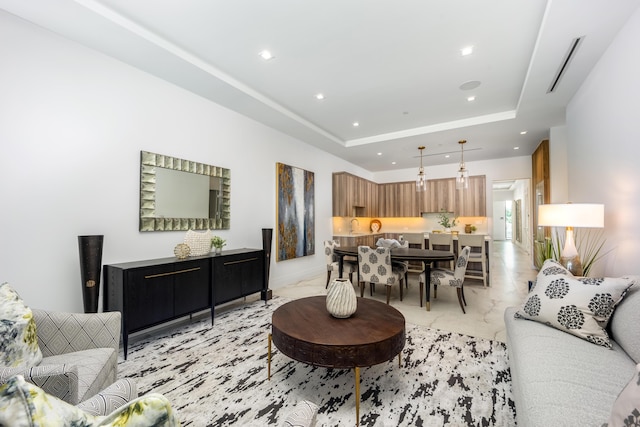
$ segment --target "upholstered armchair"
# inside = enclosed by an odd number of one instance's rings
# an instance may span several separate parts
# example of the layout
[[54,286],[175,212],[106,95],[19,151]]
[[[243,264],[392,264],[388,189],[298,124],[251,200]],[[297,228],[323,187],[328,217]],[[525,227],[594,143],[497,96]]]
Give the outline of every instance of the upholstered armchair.
[[43,356],[42,361],[37,366],[19,367],[0,367],[0,384],[6,382],[11,376],[22,375],[29,382],[38,386],[48,394],[75,405],[95,395],[116,381],[121,319],[119,312],[97,313],[93,314],[56,312],[32,309],[36,327],[38,344]]

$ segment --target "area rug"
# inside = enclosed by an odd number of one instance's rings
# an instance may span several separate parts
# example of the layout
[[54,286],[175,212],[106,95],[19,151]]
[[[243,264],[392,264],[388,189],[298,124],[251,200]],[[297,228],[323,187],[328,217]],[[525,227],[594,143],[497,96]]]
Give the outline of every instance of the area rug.
[[[267,305],[262,301],[245,304],[216,316],[213,328],[209,318],[137,341],[129,347],[128,360],[119,362],[119,376],[135,379],[140,394],[159,392],[169,398],[183,426],[254,426],[281,425],[298,401],[308,400],[318,404],[317,426],[355,426],[355,391],[353,370],[318,368],[294,361],[273,348],[271,382],[267,378],[267,346],[271,315],[276,308],[289,300],[275,297]],[[515,426],[515,413],[506,349],[503,343],[407,324],[405,347],[401,355],[401,368],[397,358],[383,364],[361,369],[360,426]]]

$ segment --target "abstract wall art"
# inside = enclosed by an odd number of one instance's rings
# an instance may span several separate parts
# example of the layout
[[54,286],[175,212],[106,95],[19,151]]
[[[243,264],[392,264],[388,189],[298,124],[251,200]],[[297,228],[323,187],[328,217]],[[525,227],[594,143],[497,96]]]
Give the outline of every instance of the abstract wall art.
[[315,206],[314,173],[306,170],[280,163],[276,163],[277,187],[277,231],[276,235],[277,261],[282,261],[315,254]]

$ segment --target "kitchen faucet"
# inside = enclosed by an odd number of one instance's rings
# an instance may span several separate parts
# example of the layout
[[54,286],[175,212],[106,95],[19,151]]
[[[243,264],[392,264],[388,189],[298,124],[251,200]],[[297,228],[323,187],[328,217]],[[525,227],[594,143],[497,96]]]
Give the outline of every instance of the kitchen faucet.
[[350,222],[350,232],[352,235],[354,231],[354,227],[353,224],[355,220],[356,226],[356,230],[359,226],[359,221],[355,218],[353,218]]

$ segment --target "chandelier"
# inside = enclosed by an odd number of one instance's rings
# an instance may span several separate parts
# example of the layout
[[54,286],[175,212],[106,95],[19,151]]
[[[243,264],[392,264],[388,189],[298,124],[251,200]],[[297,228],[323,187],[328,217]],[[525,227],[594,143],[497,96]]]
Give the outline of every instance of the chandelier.
[[459,143],[461,147],[461,160],[458,171],[456,177],[456,190],[463,190],[468,189],[469,183],[469,177],[468,172],[465,166],[464,157],[464,145],[466,142],[466,140],[460,140]]
[[426,148],[423,146],[417,147],[420,151],[420,166],[416,181],[416,191],[421,192],[422,192],[426,191],[426,187],[427,183],[423,165],[423,150]]

